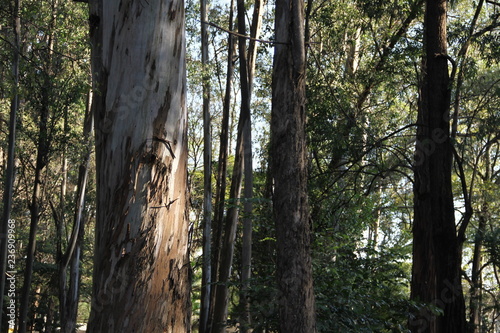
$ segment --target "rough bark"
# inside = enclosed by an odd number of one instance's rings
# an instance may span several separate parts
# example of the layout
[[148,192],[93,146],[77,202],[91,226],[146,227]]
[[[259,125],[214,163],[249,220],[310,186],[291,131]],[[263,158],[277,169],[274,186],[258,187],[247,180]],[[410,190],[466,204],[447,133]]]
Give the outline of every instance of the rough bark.
[[92,306],[88,327],[90,332],[190,332],[190,293],[188,247],[188,223],[186,211],[186,195],[187,130],[185,99],[185,55],[184,2],[179,0],[119,1],[92,0],[90,4],[90,30],[94,87],[93,109],[96,126],[97,210]]
[[415,161],[413,245],[413,263],[411,289],[411,300],[422,302],[441,309],[444,314],[438,315],[428,306],[424,307],[418,312],[413,313],[409,325],[412,332],[449,333],[466,332],[465,309],[460,273],[461,249],[455,226],[453,196],[451,179],[452,169],[452,148],[450,140],[449,120],[450,102],[450,81],[449,77],[446,35],[447,0],[428,0],[426,4],[424,45],[425,53],[422,65],[422,80],[420,94]]
[[307,163],[305,127],[306,123],[305,96],[305,81],[306,69],[304,27],[304,2],[300,0],[277,0],[276,5],[276,19],[275,24],[276,40],[273,71],[271,137],[272,174],[274,181],[273,208],[276,228],[277,250],[277,275],[280,294],[280,327],[282,332],[298,332],[311,333],[316,331],[315,312],[310,249],[310,232],[307,190]]

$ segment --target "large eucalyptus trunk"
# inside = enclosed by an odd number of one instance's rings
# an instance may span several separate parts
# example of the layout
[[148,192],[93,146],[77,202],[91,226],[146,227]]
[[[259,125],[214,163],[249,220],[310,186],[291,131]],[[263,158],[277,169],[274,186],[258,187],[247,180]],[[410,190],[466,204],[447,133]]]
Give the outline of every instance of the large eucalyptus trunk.
[[424,41],[425,53],[422,65],[422,81],[420,94],[415,161],[413,247],[413,264],[411,288],[411,299],[436,307],[442,311],[442,315],[437,315],[436,310],[426,306],[413,314],[410,320],[410,328],[412,332],[448,333],[466,332],[465,309],[460,273],[461,261],[461,243],[457,236],[454,215],[454,208],[451,178],[452,170],[452,142],[450,142],[449,116],[450,106],[450,82],[448,68],[446,22],[447,0],[428,0],[426,4]]
[[90,31],[93,48],[92,59],[94,78],[94,97],[92,105],[95,117],[97,180],[97,211],[92,306],[88,327],[90,332],[190,332],[190,291],[188,251],[188,223],[186,209],[186,173],[187,151],[185,92],[185,55],[184,2],[179,0],[119,1],[90,0]]
[[277,273],[280,296],[280,324],[281,332],[296,332],[311,333],[316,332],[315,315],[315,307],[312,278],[312,267],[310,251],[310,231],[307,190],[307,164],[305,127],[306,123],[305,96],[306,70],[304,18],[304,0],[276,0],[276,42],[274,59],[272,91],[271,152],[272,159],[271,165],[274,182],[273,207],[276,229],[277,251]]

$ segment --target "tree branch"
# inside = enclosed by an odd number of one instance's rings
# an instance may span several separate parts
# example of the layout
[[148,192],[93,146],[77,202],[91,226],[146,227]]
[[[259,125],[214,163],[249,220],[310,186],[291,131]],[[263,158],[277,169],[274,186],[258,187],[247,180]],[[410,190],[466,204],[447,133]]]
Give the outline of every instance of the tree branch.
[[205,22],[203,21],[200,23],[205,24],[214,27],[220,30],[235,36],[247,39],[253,41],[269,44],[281,44],[286,45],[289,43],[283,42],[273,41],[260,39],[256,38],[253,38],[249,36],[240,34],[236,32],[226,29],[212,22]]

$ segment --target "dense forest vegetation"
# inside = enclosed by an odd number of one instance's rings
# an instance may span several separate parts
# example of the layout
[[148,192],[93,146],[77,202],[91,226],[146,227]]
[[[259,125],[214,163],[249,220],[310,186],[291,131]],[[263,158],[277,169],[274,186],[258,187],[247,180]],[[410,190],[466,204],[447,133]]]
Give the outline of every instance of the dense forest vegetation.
[[89,1],[9,0],[0,2],[0,171],[2,179],[1,265],[2,317],[0,332],[189,332],[369,332],[500,333],[500,2],[492,0],[307,0],[184,0]]

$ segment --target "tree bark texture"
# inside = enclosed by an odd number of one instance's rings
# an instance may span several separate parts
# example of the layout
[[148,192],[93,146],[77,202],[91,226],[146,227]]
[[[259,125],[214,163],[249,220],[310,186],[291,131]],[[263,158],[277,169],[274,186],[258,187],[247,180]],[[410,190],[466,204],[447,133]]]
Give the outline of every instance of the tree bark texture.
[[461,256],[461,249],[455,225],[453,196],[451,179],[452,169],[452,148],[450,140],[449,120],[450,102],[450,82],[448,68],[446,22],[447,0],[428,0],[426,4],[424,45],[425,51],[422,67],[423,80],[421,84],[415,157],[413,248],[413,263],[411,289],[411,299],[418,302],[423,302],[441,310],[444,314],[438,315],[427,306],[412,315],[408,324],[412,332],[449,333],[458,333],[466,331],[465,308],[460,274]]
[[187,117],[185,103],[185,55],[184,2],[179,0],[119,1],[91,0],[90,5],[90,30],[94,87],[93,109],[96,123],[97,213],[92,305],[88,328],[90,332],[190,332],[190,292],[188,246],[188,224],[186,207]]
[[306,68],[304,30],[304,2],[300,0],[277,0],[276,5],[276,41],[273,71],[271,137],[272,174],[274,181],[273,205],[277,243],[277,273],[280,296],[280,322],[281,332],[298,332],[311,333],[316,331],[315,312],[310,249],[310,232],[307,190],[307,164],[305,127],[306,123],[305,96],[305,80]]

